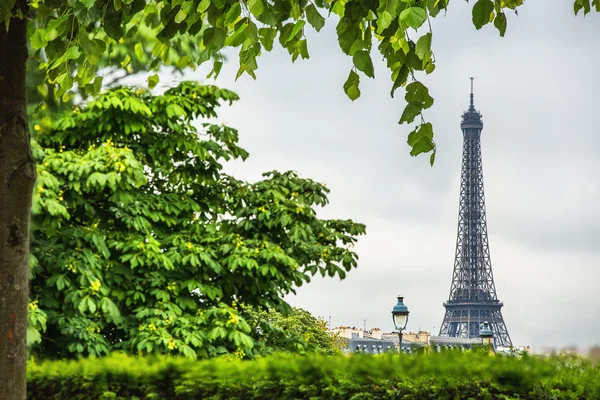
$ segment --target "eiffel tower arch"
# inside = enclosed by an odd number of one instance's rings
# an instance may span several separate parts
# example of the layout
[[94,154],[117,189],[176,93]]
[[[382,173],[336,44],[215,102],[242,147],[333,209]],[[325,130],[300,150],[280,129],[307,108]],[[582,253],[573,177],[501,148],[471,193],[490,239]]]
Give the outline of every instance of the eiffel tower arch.
[[493,333],[495,346],[513,346],[501,312],[503,303],[498,300],[493,275],[488,239],[481,153],[481,134],[483,127],[482,115],[474,108],[473,78],[471,78],[470,106],[462,116],[461,127],[463,134],[463,147],[458,225],[455,258],[449,299],[443,304],[446,310],[439,334],[440,337],[477,338],[483,322],[487,321]]

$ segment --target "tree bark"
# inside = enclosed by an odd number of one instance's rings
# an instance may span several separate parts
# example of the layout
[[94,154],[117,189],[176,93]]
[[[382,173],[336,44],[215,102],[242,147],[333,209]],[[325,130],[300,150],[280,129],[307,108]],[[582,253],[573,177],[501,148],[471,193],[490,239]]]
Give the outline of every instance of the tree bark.
[[[29,131],[28,127],[25,78],[27,54],[26,21],[12,18],[7,32],[4,21],[0,24],[0,400],[26,400],[26,348],[28,285],[29,225],[32,190],[35,180],[35,165],[31,156]],[[17,6],[27,15],[27,0],[17,0]]]

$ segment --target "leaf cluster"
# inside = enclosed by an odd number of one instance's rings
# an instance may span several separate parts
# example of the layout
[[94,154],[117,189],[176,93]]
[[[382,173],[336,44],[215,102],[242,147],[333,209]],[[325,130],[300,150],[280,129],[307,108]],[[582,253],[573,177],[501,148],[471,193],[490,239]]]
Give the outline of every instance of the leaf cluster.
[[[306,30],[309,26],[320,32],[331,14],[338,16],[336,31],[341,51],[351,58],[353,66],[342,88],[351,100],[356,100],[360,95],[360,74],[373,78],[375,73],[371,56],[376,46],[391,74],[391,96],[399,87],[407,87],[406,104],[399,122],[411,124],[418,115],[421,121],[411,133],[413,138],[408,140],[412,155],[431,152],[431,164],[435,155],[432,126],[426,126],[422,112],[431,106],[434,102],[416,103],[409,99],[408,82],[418,82],[415,72],[425,71],[428,75],[435,69],[435,59],[432,49],[433,34],[430,20],[449,7],[447,0],[135,0],[29,0],[29,11],[32,17],[29,32],[30,43],[50,85],[39,85],[42,95],[49,91],[66,101],[70,99],[73,86],[88,94],[98,94],[103,79],[97,72],[114,65],[128,73],[158,69],[161,64],[179,69],[194,68],[212,59],[213,67],[208,76],[218,77],[224,61],[222,50],[229,47],[238,48],[239,60],[238,77],[245,73],[256,79],[257,60],[263,51],[271,51],[276,41],[289,52],[292,60],[309,58]],[[478,29],[492,20],[502,36],[506,29],[505,9],[516,9],[524,0],[478,0],[473,7],[473,22]],[[11,16],[17,16],[10,5],[0,9],[0,17],[9,22]],[[575,9],[590,10],[590,0],[575,0]],[[148,81],[150,88],[158,83],[158,75],[152,75]],[[420,96],[428,95],[426,88],[420,85]]]
[[230,127],[207,122],[198,127],[193,120],[214,118],[220,102],[237,100],[237,94],[224,89],[185,82],[157,97],[142,89],[119,88],[104,93],[83,108],[77,109],[49,125],[41,123],[34,149],[38,172],[33,209],[33,238],[31,248],[32,299],[46,316],[45,326],[31,326],[39,332],[45,331],[32,351],[48,357],[68,357],[78,355],[103,355],[118,350],[134,353],[180,353],[190,357],[210,357],[230,353],[252,356],[256,340],[242,306],[288,310],[282,297],[306,282],[316,273],[343,278],[348,271],[357,266],[357,255],[351,250],[357,236],[364,233],[366,227],[349,220],[324,220],[317,218],[315,207],[327,205],[327,187],[291,172],[269,172],[257,183],[244,182],[222,173],[223,163],[232,159],[245,159],[249,154],[238,146],[238,132]]
[[579,12],[579,11],[583,10],[584,16],[586,15],[594,8],[596,12],[600,12],[600,0],[574,0],[574,12],[576,16]]

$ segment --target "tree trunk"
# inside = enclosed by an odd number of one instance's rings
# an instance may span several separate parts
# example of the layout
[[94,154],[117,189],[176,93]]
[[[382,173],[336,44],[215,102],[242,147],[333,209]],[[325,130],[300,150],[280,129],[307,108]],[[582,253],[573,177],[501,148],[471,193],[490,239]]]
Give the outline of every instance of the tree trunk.
[[[4,21],[0,25],[0,400],[26,400],[26,336],[27,326],[28,280],[29,226],[32,190],[35,179],[35,166],[31,156],[26,104],[26,88],[25,83],[27,54],[26,37],[26,21],[12,18],[7,32]],[[26,16],[27,0],[17,0],[18,5]]]

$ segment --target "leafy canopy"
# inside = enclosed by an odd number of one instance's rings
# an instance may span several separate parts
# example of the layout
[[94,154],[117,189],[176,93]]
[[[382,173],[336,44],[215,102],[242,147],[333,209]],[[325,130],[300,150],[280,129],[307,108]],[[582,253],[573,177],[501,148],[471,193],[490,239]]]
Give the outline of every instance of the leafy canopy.
[[317,218],[315,207],[327,205],[327,187],[291,172],[268,172],[260,182],[248,183],[222,173],[222,163],[235,158],[245,159],[249,154],[237,145],[239,133],[229,126],[204,123],[199,129],[191,122],[197,118],[214,118],[220,101],[234,101],[238,97],[228,90],[185,82],[157,97],[142,89],[117,88],[100,95],[96,100],[56,121],[52,130],[39,126],[38,143],[34,147],[38,173],[33,210],[34,215],[31,264],[32,282],[29,337],[34,353],[52,357],[107,354],[113,351],[179,353],[192,357],[210,357],[234,351],[252,356],[257,333],[250,327],[244,307],[270,308],[283,313],[290,307],[281,298],[318,274],[343,277],[357,264],[357,255],[351,250],[357,236],[365,232],[365,227],[350,220],[324,220]]
[[[212,59],[213,67],[208,76],[218,76],[223,64],[222,50],[228,47],[239,48],[239,76],[245,73],[255,78],[258,67],[257,58],[265,51],[271,51],[276,41],[289,52],[292,60],[310,58],[305,33],[307,29],[321,30],[330,14],[336,15],[338,20],[336,28],[340,49],[352,59],[352,65],[343,88],[350,99],[355,100],[360,96],[360,75],[373,78],[375,74],[371,57],[375,46],[385,61],[391,77],[391,96],[400,87],[406,88],[406,105],[399,120],[401,124],[417,124],[408,137],[412,155],[431,152],[430,162],[434,163],[435,145],[432,126],[426,123],[423,112],[434,104],[427,88],[418,81],[416,72],[433,73],[436,59],[432,50],[433,36],[430,20],[448,7],[449,0],[136,0],[28,0],[32,20],[29,32],[30,43],[50,85],[56,87],[55,94],[67,101],[74,85],[86,93],[97,94],[103,82],[97,71],[107,65],[117,64],[126,71],[146,69],[157,70],[162,65],[184,68],[194,68]],[[503,37],[507,27],[506,10],[520,7],[524,0],[478,0],[473,4],[472,19],[477,30],[491,21]],[[12,15],[23,16],[24,11],[14,7],[16,0],[6,0],[0,7],[0,19],[8,24]],[[600,12],[600,0],[574,0],[574,11],[588,13],[593,7]],[[147,78],[150,88],[158,84],[158,75]],[[47,92],[47,86],[42,85],[39,90]]]

